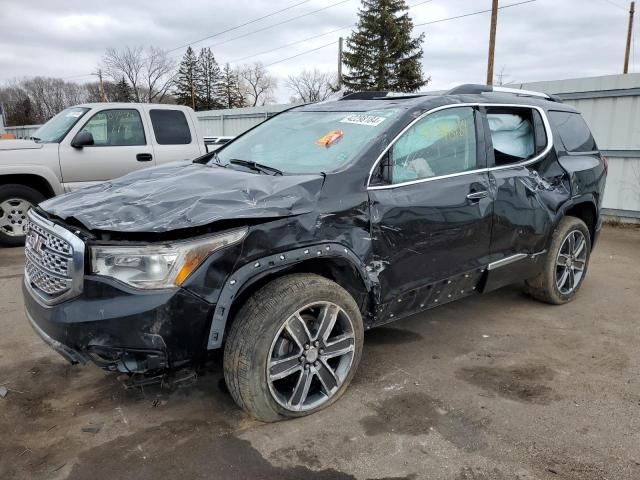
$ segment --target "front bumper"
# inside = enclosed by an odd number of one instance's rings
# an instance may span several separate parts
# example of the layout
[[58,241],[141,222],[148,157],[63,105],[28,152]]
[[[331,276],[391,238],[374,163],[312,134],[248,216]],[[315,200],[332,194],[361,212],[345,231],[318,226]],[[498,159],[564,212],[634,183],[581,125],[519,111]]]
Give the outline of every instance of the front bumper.
[[209,327],[215,306],[182,288],[154,291],[142,291],[129,288],[109,279],[87,276],[84,281],[84,289],[81,295],[56,305],[45,305],[36,298],[27,285],[23,284],[26,314],[33,328],[44,341],[71,363],[84,363],[90,360],[106,370],[133,373],[147,373],[181,366],[205,357]]

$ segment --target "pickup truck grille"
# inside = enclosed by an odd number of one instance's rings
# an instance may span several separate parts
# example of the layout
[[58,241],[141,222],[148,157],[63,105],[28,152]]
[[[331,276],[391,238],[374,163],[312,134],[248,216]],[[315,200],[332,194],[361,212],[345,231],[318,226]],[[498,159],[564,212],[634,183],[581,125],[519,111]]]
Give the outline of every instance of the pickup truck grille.
[[30,210],[29,215],[29,221],[26,228],[25,259],[25,282],[31,293],[46,304],[58,303],[80,293],[82,289],[84,258],[84,243],[69,231],[48,221]]

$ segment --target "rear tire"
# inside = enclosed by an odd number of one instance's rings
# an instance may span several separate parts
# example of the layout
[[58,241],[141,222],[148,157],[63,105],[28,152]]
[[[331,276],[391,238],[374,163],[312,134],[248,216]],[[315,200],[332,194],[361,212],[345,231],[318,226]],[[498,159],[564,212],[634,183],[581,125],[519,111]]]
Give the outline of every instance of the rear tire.
[[536,277],[525,281],[526,292],[535,299],[555,305],[563,304],[573,300],[586,275],[591,251],[591,242],[589,229],[583,221],[575,217],[567,216],[560,221],[553,235],[550,247],[545,259],[543,271]]
[[25,240],[24,227],[27,221],[27,213],[30,208],[45,200],[45,196],[33,188],[17,184],[0,185],[0,245],[7,246],[19,246],[24,245]]
[[327,407],[340,398],[353,378],[361,357],[364,333],[360,311],[353,297],[336,283],[315,274],[293,274],[278,278],[254,293],[238,312],[231,326],[224,349],[224,377],[229,390],[236,403],[252,416],[262,421],[271,422],[308,415]]

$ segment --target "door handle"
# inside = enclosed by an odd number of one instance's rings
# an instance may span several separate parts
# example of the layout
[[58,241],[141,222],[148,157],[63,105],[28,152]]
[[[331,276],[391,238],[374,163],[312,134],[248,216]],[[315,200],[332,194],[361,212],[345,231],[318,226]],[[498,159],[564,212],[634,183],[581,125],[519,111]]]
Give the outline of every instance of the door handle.
[[148,153],[140,153],[136,155],[137,162],[138,161],[143,162],[147,162],[152,160],[152,154]]
[[479,201],[479,200],[488,196],[488,191],[479,191],[477,192],[472,192],[468,194],[467,194],[466,198],[470,201],[472,202]]

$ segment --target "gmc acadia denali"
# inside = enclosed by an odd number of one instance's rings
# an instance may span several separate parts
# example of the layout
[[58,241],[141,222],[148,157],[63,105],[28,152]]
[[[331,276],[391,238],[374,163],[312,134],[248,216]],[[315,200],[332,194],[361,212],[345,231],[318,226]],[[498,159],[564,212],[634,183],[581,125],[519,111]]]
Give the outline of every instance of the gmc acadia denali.
[[218,149],[191,162],[138,171],[115,180],[47,200],[30,211],[27,231],[24,294],[28,318],[38,334],[72,363],[91,361],[106,370],[129,374],[132,380],[161,379],[195,368],[212,350],[224,348],[224,375],[231,395],[240,406],[260,420],[271,421],[310,414],[335,402],[350,384],[361,357],[365,330],[466,297],[522,281],[532,297],[556,305],[573,300],[583,281],[601,223],[600,208],[608,166],[579,112],[546,94],[465,84],[443,95],[392,95],[382,91],[349,94],[338,100],[293,108],[262,123]]

